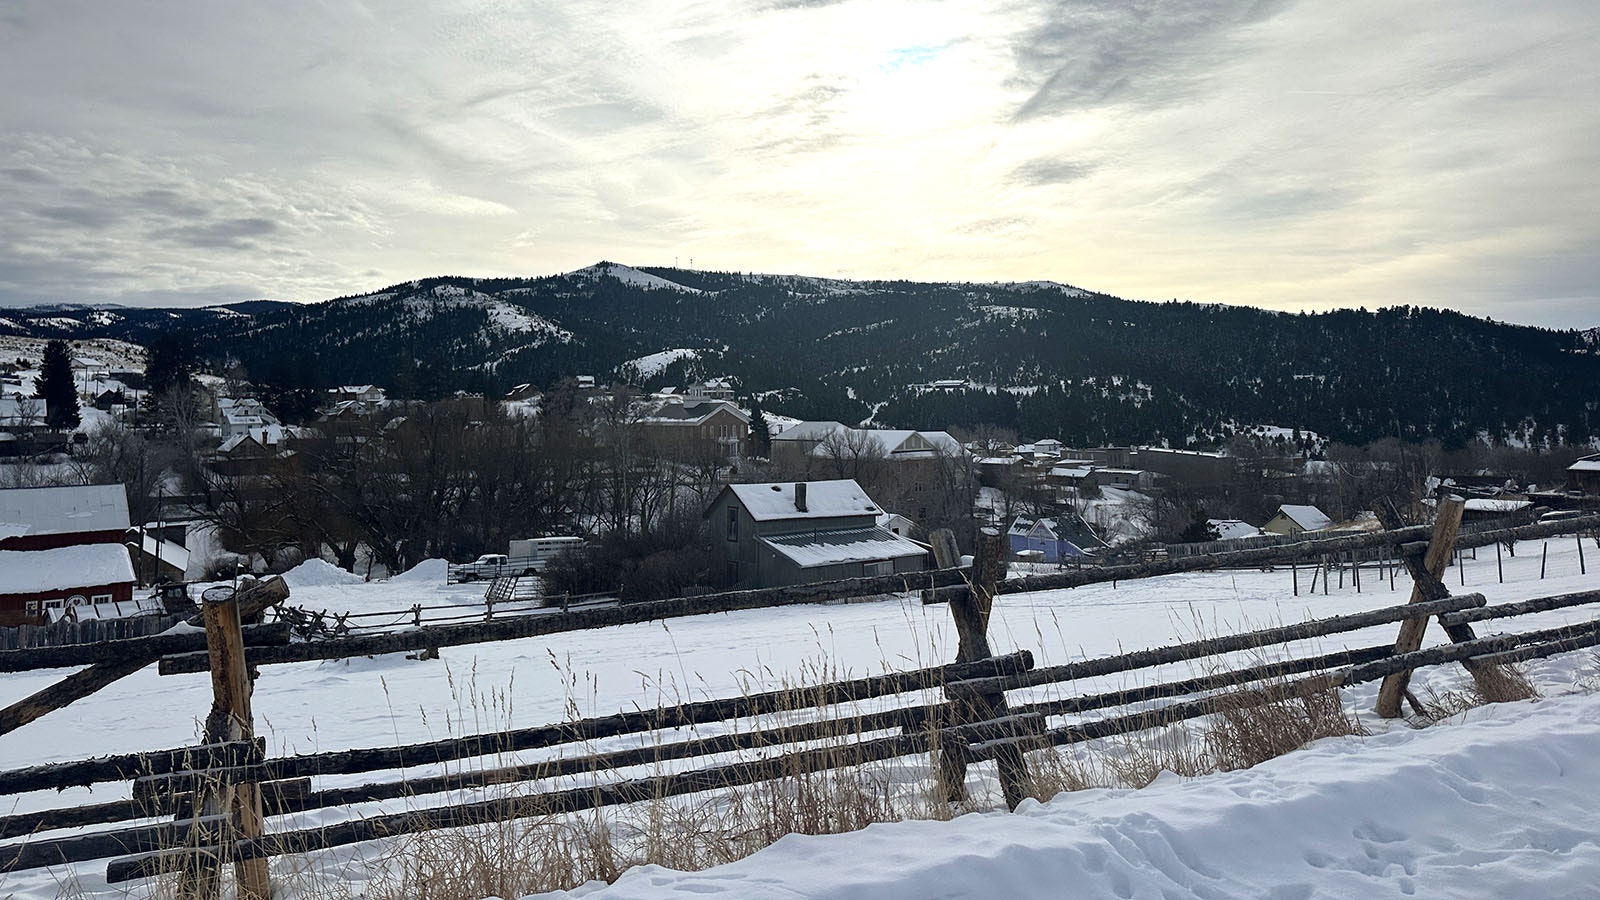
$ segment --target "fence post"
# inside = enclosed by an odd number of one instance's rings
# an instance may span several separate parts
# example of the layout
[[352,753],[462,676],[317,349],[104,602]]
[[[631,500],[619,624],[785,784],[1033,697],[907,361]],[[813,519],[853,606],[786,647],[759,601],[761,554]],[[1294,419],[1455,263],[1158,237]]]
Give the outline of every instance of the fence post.
[[[1007,547],[1005,536],[993,528],[981,528],[976,538],[974,561],[965,594],[953,597],[950,604],[959,639],[958,662],[971,662],[993,656],[987,635],[987,628],[998,583],[1005,576]],[[1032,786],[1022,748],[1014,743],[1004,743],[997,748],[995,759],[1004,798],[1008,807],[1014,809],[1027,797]],[[965,776],[968,763],[965,745],[956,741],[937,741],[940,776],[945,785],[948,799],[954,801],[965,798]],[[991,720],[1007,716],[1009,712],[1003,691],[969,698],[951,698],[952,724]],[[937,564],[943,569],[959,564],[953,534],[947,529],[938,529],[930,536]]]
[[[204,601],[203,611],[213,692],[213,705],[205,727],[207,743],[254,740],[254,729],[251,708],[251,683],[246,666],[238,604],[235,594],[230,592],[225,599]],[[261,837],[264,832],[262,808],[259,786],[247,783],[233,785],[217,784],[210,800],[216,808],[205,812],[230,812],[235,820],[239,836],[248,839]],[[271,900],[267,858],[256,858],[235,863],[236,892],[239,900]],[[216,887],[213,873],[209,890]]]
[[[1435,521],[1420,571],[1412,570],[1414,582],[1409,602],[1414,604],[1448,592],[1438,580],[1445,574],[1453,553],[1465,504],[1461,498],[1452,496],[1439,500]],[[1385,677],[1380,687],[1376,708],[1377,714],[1385,718],[1397,718],[1400,714],[1400,705],[1409,685],[1410,671],[1400,671]],[[1396,655],[1419,650],[1428,621],[1426,617],[1405,619],[1401,624],[1394,651]]]

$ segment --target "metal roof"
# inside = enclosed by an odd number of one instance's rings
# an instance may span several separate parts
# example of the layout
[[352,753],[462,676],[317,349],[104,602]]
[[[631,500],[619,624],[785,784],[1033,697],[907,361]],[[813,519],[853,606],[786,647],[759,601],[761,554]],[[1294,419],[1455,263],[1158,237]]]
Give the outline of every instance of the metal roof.
[[834,531],[808,532],[761,537],[759,541],[802,568],[812,568],[845,563],[881,561],[912,556],[920,556],[926,552],[923,546],[894,534],[880,527]]
[[0,538],[27,535],[70,534],[74,533],[128,529],[130,523],[126,490],[123,484],[0,489]]

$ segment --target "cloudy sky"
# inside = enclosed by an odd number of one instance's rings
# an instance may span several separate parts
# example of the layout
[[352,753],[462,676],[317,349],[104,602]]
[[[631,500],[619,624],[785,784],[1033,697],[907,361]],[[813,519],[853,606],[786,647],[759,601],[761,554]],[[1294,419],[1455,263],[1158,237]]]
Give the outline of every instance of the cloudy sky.
[[984,3],[887,0],[558,0],[278,0],[269,4],[205,0],[4,0],[0,27],[0,305],[93,301],[178,305],[266,297],[309,302],[429,275],[546,275],[609,259],[636,265],[930,280],[1056,280],[1127,297],[1238,302],[1290,310],[1424,303],[1517,322],[1566,327],[1600,325],[1600,22],[1593,0],[1250,0],[993,0]]

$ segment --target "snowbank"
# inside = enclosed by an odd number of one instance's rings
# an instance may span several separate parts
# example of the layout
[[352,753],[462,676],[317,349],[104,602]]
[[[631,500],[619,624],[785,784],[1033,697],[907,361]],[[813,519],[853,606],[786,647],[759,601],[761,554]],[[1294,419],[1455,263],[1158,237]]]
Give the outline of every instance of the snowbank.
[[625,873],[615,884],[537,895],[545,900],[654,900],[711,894],[748,899],[996,898],[1052,900],[1064,897],[1185,898],[1440,897],[1595,897],[1600,875],[1600,806],[1590,802],[1600,783],[1600,696],[1583,695],[1472,711],[1472,722],[1418,730],[1398,729],[1377,737],[1330,740],[1248,770],[1188,780],[1165,774],[1144,790],[1092,790],[1060,795],[1045,804],[1027,801],[1017,814],[969,814],[949,822],[917,821],[872,826],[854,834],[789,837],[744,860],[695,874],[648,866]]
[[297,588],[327,586],[365,583],[362,576],[346,571],[320,558],[314,558],[306,560],[281,576],[292,590]]
[[429,559],[423,561],[411,569],[387,579],[386,583],[393,584],[411,584],[425,582],[429,583],[444,584],[447,578],[448,562],[443,559]]

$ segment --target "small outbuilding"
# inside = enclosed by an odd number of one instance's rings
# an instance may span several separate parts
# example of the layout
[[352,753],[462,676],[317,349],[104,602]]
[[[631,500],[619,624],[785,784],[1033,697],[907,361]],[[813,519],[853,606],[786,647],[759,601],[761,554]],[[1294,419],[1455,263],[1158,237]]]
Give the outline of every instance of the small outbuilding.
[[57,621],[75,607],[132,602],[135,578],[132,562],[127,549],[118,542],[20,551],[0,550],[0,622],[0,626],[37,625]]
[[1277,513],[1260,529],[1264,533],[1290,535],[1325,530],[1333,524],[1333,520],[1318,508],[1310,505],[1286,505],[1279,506]]

